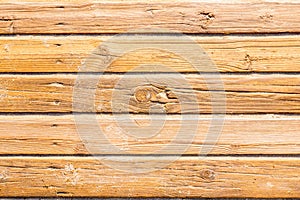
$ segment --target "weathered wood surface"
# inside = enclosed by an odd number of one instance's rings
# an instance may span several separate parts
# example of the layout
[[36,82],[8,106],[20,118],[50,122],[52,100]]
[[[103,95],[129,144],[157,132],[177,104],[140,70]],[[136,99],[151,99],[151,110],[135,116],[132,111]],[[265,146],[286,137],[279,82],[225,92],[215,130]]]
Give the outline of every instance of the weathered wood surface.
[[[0,196],[79,196],[84,197],[88,196],[101,197],[271,197],[275,198],[286,197],[300,197],[300,165],[299,158],[269,157],[262,158],[258,157],[251,158],[247,157],[208,157],[204,158],[194,157],[182,157],[163,169],[148,173],[132,173],[117,171],[106,166],[94,158],[85,157],[79,158],[67,157],[1,157],[0,162],[1,179],[0,188]],[[123,157],[119,159],[119,165],[115,166],[125,167],[141,167],[154,159],[163,162],[168,161],[169,157]],[[107,164],[112,157],[104,157],[99,159]],[[129,162],[130,158],[139,164],[132,166]]]
[[[270,36],[266,37],[260,36],[205,36],[201,37],[197,36],[191,36],[191,39],[198,43],[208,55],[215,64],[217,69],[221,72],[299,72],[300,66],[300,38],[297,34],[287,36]],[[108,40],[111,36],[28,36],[8,37],[2,36],[0,39],[0,72],[78,72],[80,67],[84,64],[85,59],[104,41]],[[108,72],[127,72],[142,64],[163,64],[179,72],[196,72],[195,68],[191,67],[188,62],[173,54],[161,50],[145,49],[129,53],[115,60],[106,70]],[[154,71],[146,68],[140,68],[136,71]],[[189,52],[189,46],[183,44],[182,48]],[[166,68],[158,68],[157,70],[166,71]],[[102,71],[98,68],[90,71]],[[177,41],[174,37],[174,45]]]
[[51,2],[16,1],[12,2],[2,1],[0,5],[0,34],[15,34],[24,33],[28,34],[61,33],[116,33],[125,32],[129,30],[148,27],[151,28],[162,28],[179,31],[185,33],[257,33],[300,32],[300,25],[299,15],[300,5],[298,1],[285,2],[257,1],[236,1],[233,3],[229,1],[220,2],[218,1],[201,1],[197,2],[189,0],[183,2],[177,1],[156,1],[152,2],[136,1],[84,1],[86,2],[64,0],[59,2]]
[[[246,154],[296,154],[300,154],[300,134],[299,130],[300,118],[296,116],[276,115],[235,115],[231,116],[226,116],[223,127],[215,146],[209,154],[219,155]],[[7,154],[38,154],[42,155],[47,154],[63,154],[67,155],[86,154],[91,154],[86,149],[76,129],[74,115],[0,115],[0,154],[4,155]],[[138,127],[142,129],[149,123],[149,117],[142,115],[135,116],[130,114],[130,117],[134,119],[136,124],[131,124],[129,119],[123,118],[123,126],[119,124],[113,116],[107,115],[97,115],[97,120],[102,132],[108,139],[110,143],[125,151],[121,154],[157,154],[157,151],[170,143],[175,137],[182,125],[180,116],[174,115],[167,117],[162,127],[155,123],[151,126],[157,133],[154,137],[144,138],[140,139],[130,135],[130,129]],[[187,138],[176,142],[177,147],[185,145],[187,141],[191,141],[189,148],[182,154],[197,155],[200,153],[203,144],[212,144],[209,142],[204,142],[211,124],[211,117],[205,116],[199,116],[199,121],[192,119],[188,120],[190,124],[198,124],[198,131],[193,130],[193,126],[184,126],[185,136],[180,138]],[[153,116],[154,120],[164,120],[159,116]],[[92,122],[86,126],[87,130],[91,129]],[[104,152],[91,152],[94,154],[104,154]],[[166,151],[165,154],[173,154],[173,151]],[[124,120],[129,122],[124,128]],[[191,132],[195,131],[195,135]]]
[[[55,197],[59,196],[76,197],[197,197],[224,198],[228,197],[247,198],[300,198],[300,75],[300,2],[296,0],[226,0],[172,1],[152,0],[148,2],[140,0],[88,0],[84,2],[77,0],[42,0],[38,2],[31,0],[0,1],[0,197]],[[98,68],[90,68],[79,76],[75,74],[91,63],[88,58],[97,47],[112,37],[108,34],[123,33],[137,29],[150,37],[163,36],[159,33],[176,31],[190,35],[191,40],[199,44],[215,64],[223,82],[226,98],[226,111],[221,103],[212,98],[213,94],[222,95],[219,78],[213,73],[200,74],[185,60],[177,54],[157,49],[140,49],[120,56],[110,52],[100,51],[99,57],[116,59],[105,71],[110,73],[101,76],[100,82],[94,82],[102,71]],[[103,151],[95,152],[100,160],[96,160],[85,147],[76,128],[74,110],[84,120],[94,112],[96,120],[110,143],[124,151],[115,153],[109,147]],[[206,137],[210,127],[220,128],[220,124],[211,123],[212,102],[218,113],[226,113],[224,124],[216,144],[206,157],[197,157],[202,148],[216,141],[207,141]],[[152,120],[158,122],[164,121],[161,111],[168,113],[162,128],[157,122],[149,128],[158,129],[156,134],[143,139],[126,132],[136,127],[141,128],[149,125],[149,107],[155,107]],[[159,151],[172,142],[175,148],[188,147],[176,162],[171,162],[177,155],[171,150],[163,152]],[[81,76],[81,95],[77,100],[83,103],[73,107],[75,85]],[[181,43],[175,38],[173,42],[182,50],[193,55],[187,43]],[[169,71],[162,67],[153,67],[161,64],[167,66],[178,72],[184,72],[181,77],[171,73],[159,73]],[[153,167],[158,170],[148,173],[137,173],[133,170],[141,167]],[[95,130],[92,122],[86,120],[83,125],[91,134]],[[191,126],[182,127],[182,117],[181,113],[192,113],[184,123]],[[94,95],[84,96],[95,89],[95,106],[87,104]],[[185,134],[178,141],[172,141],[181,127]],[[128,111],[132,112],[129,119],[125,114],[121,125],[116,118]],[[180,96],[188,103],[187,109],[182,110]],[[139,82],[147,83],[136,88],[129,85]],[[132,169],[131,173],[119,171],[115,169]],[[211,72],[206,65],[200,72]],[[161,168],[154,164],[171,163]],[[134,69],[145,64],[154,64],[143,68]],[[122,99],[129,98],[119,104],[114,101]],[[113,160],[118,160],[117,165],[111,165]],[[142,28],[153,28],[150,32]],[[193,91],[197,99],[193,102]],[[156,44],[167,42],[163,39]],[[121,74],[128,71],[135,73]],[[191,88],[184,84],[184,79]],[[202,62],[207,63],[207,57]]]
[[[212,113],[212,106],[215,108],[214,113],[222,112],[233,113],[300,113],[300,79],[298,75],[281,75],[277,74],[263,75],[224,75],[220,76],[224,84],[225,92],[220,92],[218,78],[213,75],[200,76],[199,74],[188,74],[181,77],[177,77],[170,74],[138,75],[102,75],[98,84],[93,85],[88,83],[75,87],[83,90],[75,89],[81,94],[74,99],[81,102],[73,109],[73,95],[75,80],[77,75],[0,75],[1,97],[1,112],[69,112],[73,111],[80,112],[119,112],[148,113],[151,106],[151,113]],[[145,86],[134,88],[129,88],[128,83],[136,82],[145,81]],[[93,93],[87,93],[96,87],[95,100],[92,104],[87,103],[87,99],[94,98]],[[225,102],[213,97],[212,95],[221,95],[226,94]],[[98,81],[99,75],[93,75],[82,79],[88,79],[92,77]],[[153,108],[153,105],[161,105],[158,107]],[[226,109],[223,108],[226,102]],[[149,76],[151,80],[148,83]],[[186,80],[186,84],[182,83]]]

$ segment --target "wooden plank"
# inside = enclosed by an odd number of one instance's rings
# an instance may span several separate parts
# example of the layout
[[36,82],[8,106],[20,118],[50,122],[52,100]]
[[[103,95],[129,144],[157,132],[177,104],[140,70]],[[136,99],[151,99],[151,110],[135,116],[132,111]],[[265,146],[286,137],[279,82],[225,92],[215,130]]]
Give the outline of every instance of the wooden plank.
[[218,1],[201,1],[197,2],[190,0],[182,1],[156,1],[152,2],[134,1],[84,1],[86,2],[64,0],[59,2],[48,2],[18,1],[8,2],[2,1],[0,5],[0,34],[17,34],[24,33],[28,34],[59,33],[116,33],[125,32],[129,30],[148,27],[153,28],[162,28],[179,31],[185,33],[266,33],[289,32],[300,32],[300,20],[299,16],[300,4],[296,1],[289,2],[271,1],[235,1],[234,3],[227,1],[221,3]]
[[[299,158],[277,157],[208,157],[204,158],[194,157],[182,157],[168,166],[148,173],[131,173],[118,171],[107,166],[109,159],[117,159],[110,157],[99,157],[98,159],[86,157],[1,157],[0,162],[1,179],[0,188],[0,196],[4,197],[31,196],[49,196],[53,197],[60,196],[70,196],[85,197],[89,196],[98,197],[211,197],[265,197],[282,198],[286,197],[293,198],[300,197],[300,162]],[[154,159],[163,162],[169,162],[170,157],[119,157],[115,167],[141,167]],[[131,166],[132,162],[139,163],[135,166]]]
[[[270,36],[266,37],[258,36],[255,37],[251,36],[191,36],[191,39],[198,43],[208,55],[215,64],[217,69],[221,72],[299,72],[300,66],[300,40],[298,35],[290,35],[288,36]],[[0,39],[0,72],[78,72],[79,68],[90,54],[95,49],[104,41],[106,41],[111,37],[107,36],[30,36],[7,37],[2,36]],[[195,68],[182,58],[174,54],[159,50],[147,49],[128,53],[117,59],[105,70],[108,72],[127,72],[140,65],[145,64],[162,64],[169,67],[178,72],[196,72]],[[186,49],[186,53],[190,51],[189,46],[183,44],[181,49]],[[146,68],[140,68],[135,71],[154,71]],[[155,71],[166,71],[166,68],[159,68]],[[87,71],[102,71],[94,68]],[[174,38],[174,44],[179,43]]]
[[[40,155],[49,154],[53,155],[58,154],[72,155],[79,154],[106,154],[103,152],[88,152],[80,138],[76,129],[74,115],[0,115],[0,154],[21,154]],[[226,116],[223,127],[218,139],[209,154],[219,155],[246,154],[300,154],[300,120],[299,116],[273,115],[233,115]],[[97,121],[101,128],[102,133],[107,137],[111,144],[124,151],[120,154],[158,154],[158,150],[168,145],[179,133],[181,127],[184,131],[186,136],[181,136],[181,140],[176,142],[176,146],[181,149],[183,145],[188,148],[182,154],[199,155],[204,144],[213,144],[205,140],[210,126],[212,122],[210,116],[199,116],[199,119],[191,118],[183,125],[181,117],[177,115],[167,116],[165,120],[158,116],[153,116],[155,123],[151,127],[156,133],[153,138],[149,132],[149,137],[138,139],[130,134],[130,131],[137,127],[144,130],[146,125],[149,124],[149,119],[143,115],[130,115],[130,119],[134,119],[137,124],[131,124],[129,118],[124,118],[121,125],[113,116],[107,115],[97,115]],[[198,124],[197,132],[193,133],[194,126],[190,126],[186,127],[186,123],[194,124]],[[86,130],[91,131],[93,123],[89,122],[86,127]],[[155,122],[163,119],[164,123],[162,127]],[[163,154],[174,154],[172,150],[166,151]],[[186,146],[187,141],[190,141],[190,145]],[[111,150],[110,154],[117,154]]]
[[[300,113],[300,104],[299,95],[300,79],[298,75],[282,75],[278,74],[262,75],[221,75],[224,86],[225,92],[218,91],[219,87],[218,77],[209,74],[204,77],[197,74],[189,74],[177,77],[170,74],[124,75],[102,75],[101,78],[97,75],[91,75],[88,77],[80,77],[85,80],[89,80],[86,85],[77,86],[80,95],[73,98],[79,102],[76,107],[72,108],[74,84],[77,76],[68,74],[69,75],[0,75],[1,95],[1,112],[69,112],[73,111],[80,112],[112,112],[113,105],[116,110],[113,112],[121,112],[148,113],[151,106],[151,113],[211,113],[214,105],[214,113],[223,113],[223,102],[214,96],[226,94],[226,113]],[[143,86],[128,88],[130,84],[138,83],[139,80]],[[95,100],[94,105],[87,103],[87,99]],[[95,99],[93,94],[88,94],[89,91],[93,91],[92,88],[95,88]],[[97,81],[99,77],[99,84],[90,82],[93,79]],[[120,85],[120,81],[124,84]],[[151,79],[150,82],[146,79]]]

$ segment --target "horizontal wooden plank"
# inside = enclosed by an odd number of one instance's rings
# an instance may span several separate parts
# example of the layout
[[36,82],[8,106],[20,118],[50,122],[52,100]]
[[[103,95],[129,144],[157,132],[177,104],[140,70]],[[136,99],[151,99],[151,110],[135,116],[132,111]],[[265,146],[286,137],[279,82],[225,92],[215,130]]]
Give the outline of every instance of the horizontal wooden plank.
[[[12,197],[23,196],[50,196],[54,197],[59,196],[76,196],[85,197],[89,196],[98,197],[211,197],[270,197],[277,198],[290,197],[300,197],[300,162],[299,158],[271,157],[252,158],[246,157],[233,158],[231,157],[208,157],[204,158],[194,157],[182,157],[168,166],[148,173],[131,173],[118,171],[107,166],[111,159],[117,159],[112,157],[99,157],[98,159],[86,157],[81,158],[63,157],[0,157],[0,163],[1,178],[0,189],[0,196]],[[114,168],[137,167],[141,167],[148,162],[152,163],[153,159],[163,162],[169,162],[170,157],[119,157],[117,162]],[[134,166],[133,163],[139,163]]]
[[[282,75],[278,74],[264,75],[224,75],[220,76],[224,84],[225,92],[220,91],[220,80],[213,74],[200,75],[198,74],[188,74],[181,76],[177,76],[170,74],[152,74],[136,75],[132,74],[122,75],[91,75],[83,77],[69,74],[65,75],[61,74],[57,75],[0,75],[1,95],[1,112],[69,112],[73,111],[80,112],[118,112],[148,113],[151,107],[151,113],[224,113],[225,111],[228,113],[300,113],[300,79],[299,75]],[[81,81],[81,85],[74,87],[76,78]],[[222,102],[222,94],[226,95]],[[75,89],[76,96],[72,95]],[[95,95],[92,93],[95,88]],[[223,105],[226,103],[226,110]],[[89,100],[95,102],[88,103]]]
[[[214,146],[209,153],[217,155],[226,154],[300,154],[300,135],[299,131],[300,117],[296,116],[274,115],[236,115],[226,116],[222,130],[219,134],[219,138],[215,142],[204,140],[210,134],[216,134],[215,131],[208,133],[210,126],[216,127],[221,125],[211,122],[210,116],[202,116],[191,118],[182,123],[181,117],[176,115],[167,116],[165,119],[158,115],[152,117],[154,122],[150,130],[154,130],[155,136],[149,130],[148,137],[138,138],[130,133],[137,128],[145,133],[145,126],[149,124],[149,117],[142,115],[130,115],[130,118],[126,116],[122,119],[122,125],[114,116],[106,115],[97,115],[97,121],[101,128],[102,133],[106,136],[111,144],[117,146],[122,152],[111,151],[100,147],[98,151],[89,152],[84,145],[76,128],[73,115],[0,115],[0,154],[37,154],[41,155],[48,154],[63,154],[67,155],[84,154],[106,154],[106,150],[111,154],[175,154],[171,149],[160,152],[157,151],[165,147],[178,135],[184,133],[173,145],[180,149],[187,148],[181,154],[193,154],[197,155],[204,152],[202,147],[206,145]],[[86,132],[92,131],[93,121],[86,124]],[[158,122],[160,119],[164,122],[161,127]],[[195,124],[199,124],[197,131],[194,130]],[[130,119],[134,119],[135,123],[131,123]],[[179,132],[180,128],[184,131]],[[193,124],[191,127],[187,124]]]
[[134,1],[97,1],[73,2],[68,0],[57,2],[34,2],[26,1],[1,2],[0,7],[0,34],[39,33],[39,34],[48,33],[116,33],[125,32],[129,30],[148,27],[153,28],[162,28],[179,31],[185,33],[263,33],[286,32],[300,32],[300,20],[299,16],[300,4],[296,1],[290,2],[254,1],[235,1],[234,3],[227,1],[221,3],[218,1],[202,1],[196,2],[191,0],[181,1],[156,1],[152,2]]
[[[215,64],[217,69],[221,72],[299,72],[300,66],[300,38],[297,34],[287,36],[270,36],[266,37],[258,36],[255,37],[251,36],[191,36],[190,38],[199,44]],[[78,72],[81,65],[83,65],[86,58],[104,41],[106,41],[112,37],[106,36],[30,36],[7,37],[2,36],[0,39],[0,72]],[[143,64],[162,64],[169,67],[178,72],[196,72],[195,68],[191,66],[188,62],[179,56],[162,50],[144,49],[128,53],[116,59],[106,70],[108,72],[127,72]],[[144,68],[135,69],[135,71],[153,71],[153,69],[144,67]],[[190,52],[190,46],[182,44],[182,49]],[[101,71],[101,68],[92,68],[84,71]],[[167,68],[158,68],[154,71],[167,71]],[[178,43],[174,36],[174,45]],[[206,71],[202,67],[200,71]]]

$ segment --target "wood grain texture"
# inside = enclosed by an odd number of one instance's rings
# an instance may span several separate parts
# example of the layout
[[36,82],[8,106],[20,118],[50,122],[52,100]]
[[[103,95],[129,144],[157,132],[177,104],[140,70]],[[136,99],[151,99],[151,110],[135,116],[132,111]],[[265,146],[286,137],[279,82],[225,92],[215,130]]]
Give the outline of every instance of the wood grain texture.
[[[190,38],[199,44],[215,64],[217,69],[221,72],[299,72],[300,66],[300,37],[296,35],[290,35],[288,36],[270,36],[266,37],[260,36],[225,36],[221,37],[217,36],[191,36]],[[108,36],[30,36],[7,37],[3,36],[0,39],[0,72],[78,72],[80,68],[84,63],[86,59],[102,42],[112,38]],[[195,68],[182,58],[176,55],[162,50],[144,49],[125,54],[121,57],[115,59],[113,63],[106,69],[106,72],[127,72],[143,64],[162,64],[169,67],[178,72],[196,72]],[[144,68],[140,68],[135,71],[154,71],[154,69]],[[181,48],[189,52],[190,50],[188,45],[183,44]],[[166,68],[157,68],[156,71],[166,71]],[[89,71],[102,71],[99,67]],[[174,37],[174,45],[178,45],[178,41]]]
[[[275,158],[241,157],[237,158],[223,157],[182,157],[169,165],[169,166],[150,173],[132,173],[117,171],[108,167],[101,163],[101,161],[108,163],[111,157],[99,157],[100,161],[94,158],[85,157],[81,158],[71,157],[49,157],[45,158],[33,157],[1,157],[0,162],[1,179],[0,188],[0,196],[10,196],[14,197],[19,196],[78,196],[85,197],[89,196],[100,197],[271,197],[275,198],[286,197],[300,197],[300,190],[299,186],[300,176],[300,165],[299,158]],[[134,162],[138,162],[140,167],[146,164],[153,159],[164,161],[168,161],[169,157],[146,157],[142,158],[138,157],[119,157],[119,165],[129,167],[128,159]]]
[[[99,75],[91,75],[88,77],[80,77],[87,81],[76,87],[79,94],[75,99],[79,102],[76,107],[72,108],[74,84],[75,84],[76,75],[58,75],[0,75],[1,95],[1,112],[69,112],[73,111],[80,112],[112,112],[113,107],[115,113],[129,112],[138,113],[148,113],[150,108],[152,113],[212,113],[212,104],[215,108],[214,113],[223,112],[223,104],[216,98],[211,95],[226,95],[226,113],[300,113],[300,103],[299,99],[300,93],[300,79],[298,75],[282,75],[278,74],[268,75],[221,75],[224,86],[225,92],[218,91],[219,87],[218,77],[207,75],[205,77],[195,74],[191,74],[178,77],[168,74],[128,75],[105,75],[101,76],[99,83],[91,86],[89,80],[98,80]],[[129,88],[128,83],[133,83],[142,84],[143,86]],[[95,100],[93,94],[87,94],[95,88]],[[95,102],[91,104],[87,103],[88,98]],[[186,80],[186,84],[182,83]],[[145,102],[142,98],[146,98]]]
[[[49,154],[53,155],[57,154],[61,155],[90,154],[84,145],[76,129],[74,115],[0,115],[0,154],[16,154],[45,155]],[[300,118],[296,116],[274,115],[234,115],[232,116],[226,116],[223,127],[216,144],[209,154],[221,155],[244,154],[272,154],[276,155],[285,154],[300,154],[300,135],[299,130]],[[156,133],[154,137],[150,132],[147,138],[137,138],[129,132],[135,128],[145,129],[145,126],[149,124],[149,117],[142,115],[130,115],[131,119],[134,119],[135,123],[133,125],[130,120],[125,117],[122,122],[128,124],[119,124],[113,116],[107,115],[97,115],[97,120],[102,132],[108,139],[111,144],[123,150],[122,154],[159,154],[158,150],[162,149],[172,141],[182,128],[185,136],[176,142],[176,147],[181,147],[190,142],[190,146],[182,154],[199,155],[204,144],[213,144],[205,140],[210,126],[220,126],[211,123],[211,116],[199,116],[199,120],[191,118],[188,122],[190,124],[198,124],[198,130],[193,133],[193,126],[187,126],[182,124],[181,117],[176,115],[168,116],[165,121],[159,116],[153,116],[153,121],[163,120],[164,124],[160,126],[155,123],[151,127]],[[91,130],[92,122],[86,125],[86,130]],[[175,154],[170,150],[165,150],[163,154]],[[96,154],[106,154],[103,152],[90,152]],[[112,150],[109,154],[116,154]]]
[[[199,197],[220,198],[300,198],[300,61],[300,2],[296,0],[196,0],[173,1],[153,0],[88,0],[83,2],[79,0],[42,0],[38,2],[31,0],[0,0],[0,197],[160,197],[195,198]],[[134,30],[148,37],[160,37],[155,42],[157,46],[167,43],[163,36],[171,37],[174,31],[190,35],[191,42],[182,42],[176,37],[170,42],[191,56],[201,56],[202,65],[201,74],[186,60],[178,54],[159,49],[146,48],[128,52],[121,56],[104,48],[95,49],[116,34]],[[97,152],[88,150],[79,134],[80,127],[93,136],[91,143],[102,147]],[[210,138],[222,124],[211,123],[211,114],[214,110],[217,114],[226,113],[224,124],[217,140]],[[108,68],[103,71],[89,56],[93,53],[107,61],[114,59]],[[108,140],[101,139],[104,145],[98,143],[94,123],[98,123],[101,130]],[[196,41],[207,54],[208,59],[188,47]],[[136,173],[143,167],[156,169],[147,173]],[[210,61],[214,62],[219,73],[211,73]],[[226,94],[224,105],[213,97],[221,97]],[[176,75],[160,65],[169,67],[182,75]],[[144,43],[132,31],[136,43]],[[211,151],[203,153],[203,148],[213,147]],[[111,145],[120,148],[120,152],[113,151]],[[126,41],[115,42],[118,47]],[[152,122],[147,114],[151,110]],[[119,169],[131,169],[129,173]],[[94,115],[95,121],[88,121]],[[92,68],[83,68],[92,64]],[[80,102],[74,105],[74,99]],[[92,154],[97,154],[98,161]],[[170,148],[161,150],[171,144]],[[98,72],[109,72],[102,75]],[[83,121],[79,126],[78,119]],[[123,114],[129,111],[129,116]]]
[[132,29],[145,28],[162,28],[179,31],[185,33],[259,33],[300,32],[300,22],[298,17],[300,8],[299,2],[282,2],[278,1],[274,2],[268,1],[253,2],[236,1],[233,3],[226,1],[222,3],[218,2],[203,1],[197,2],[189,0],[183,1],[157,1],[153,2],[133,1],[96,1],[74,2],[65,0],[58,2],[38,2],[27,1],[1,2],[0,7],[0,34],[15,34],[24,33],[28,34],[59,33],[116,33],[125,32]]

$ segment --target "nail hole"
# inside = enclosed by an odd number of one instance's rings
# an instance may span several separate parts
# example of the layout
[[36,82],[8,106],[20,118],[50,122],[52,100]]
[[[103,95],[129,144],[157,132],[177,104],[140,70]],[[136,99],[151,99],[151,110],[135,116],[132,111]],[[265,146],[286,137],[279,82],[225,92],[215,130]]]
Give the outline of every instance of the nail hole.
[[62,26],[67,25],[65,23],[61,22],[54,24],[57,26]]
[[55,105],[59,105],[60,103],[60,101],[59,100],[55,100],[54,103]]
[[64,62],[62,60],[58,59],[57,61],[56,59],[56,64],[62,64]]

